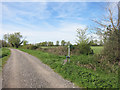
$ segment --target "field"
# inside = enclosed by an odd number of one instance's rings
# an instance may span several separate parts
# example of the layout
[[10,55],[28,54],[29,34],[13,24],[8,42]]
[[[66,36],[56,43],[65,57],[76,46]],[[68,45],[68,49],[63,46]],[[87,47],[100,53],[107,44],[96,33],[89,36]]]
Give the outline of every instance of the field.
[[58,46],[43,46],[40,48],[56,48]]
[[[102,51],[103,47],[104,46],[91,46],[91,50],[92,49],[95,51],[93,52],[97,54],[100,53]],[[43,46],[40,48],[56,48],[58,46]]]
[[[73,55],[71,56],[71,60],[69,64],[69,62],[64,65],[63,64],[66,57],[64,56],[57,55],[45,52],[41,52],[40,50],[35,50],[23,49],[19,49],[30,54],[38,58],[44,63],[50,66],[54,71],[58,73],[63,77],[66,79],[71,80],[69,81],[73,82],[80,87],[97,88],[117,88],[118,86],[118,82],[117,77],[119,76],[114,73],[108,73],[100,68],[101,67],[97,66],[96,58],[94,58],[94,55]],[[100,52],[101,51],[103,47],[92,47],[92,48],[95,52],[96,54]]]
[[101,52],[103,48],[103,46],[91,46],[91,49],[93,49],[94,53],[97,54]]
[[4,66],[10,55],[10,50],[7,48],[0,48],[0,68],[2,68]]
[[[103,46],[91,46],[91,49],[93,49],[95,54],[97,54],[101,52],[103,48]],[[58,46],[43,46],[40,48],[56,48]]]

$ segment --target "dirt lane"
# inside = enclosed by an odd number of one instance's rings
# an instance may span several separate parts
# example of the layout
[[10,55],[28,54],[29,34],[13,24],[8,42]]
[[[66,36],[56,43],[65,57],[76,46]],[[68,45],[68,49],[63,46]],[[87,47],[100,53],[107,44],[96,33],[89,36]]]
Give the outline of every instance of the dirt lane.
[[3,76],[2,87],[5,88],[71,88],[75,87],[72,83],[66,80],[65,80],[51,69],[46,65],[40,62],[40,60],[39,60],[33,56],[30,55],[26,53],[15,49],[11,49],[11,55],[7,63],[3,69],[2,78]]
[[0,72],[0,90],[2,89],[2,72]]

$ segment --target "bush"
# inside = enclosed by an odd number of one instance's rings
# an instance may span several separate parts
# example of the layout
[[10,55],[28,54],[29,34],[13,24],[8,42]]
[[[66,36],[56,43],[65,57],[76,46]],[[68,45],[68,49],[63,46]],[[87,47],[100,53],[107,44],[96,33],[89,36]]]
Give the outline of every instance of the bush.
[[10,50],[7,48],[0,48],[1,51],[2,49],[2,53],[0,53],[0,63],[1,63],[0,67],[3,67],[6,62],[8,59],[10,55]]
[[80,54],[84,54],[88,55],[89,54],[93,54],[93,50],[91,48],[89,44],[83,43],[78,44],[80,45],[74,46],[75,48],[73,52],[78,55]]
[[93,54],[93,50],[91,50],[89,42],[89,38],[87,38],[87,33],[85,32],[89,29],[87,28],[83,29],[79,29],[78,27],[77,32],[77,38],[76,42],[78,46],[77,49],[79,50],[77,51],[79,55],[80,52],[80,54],[84,54],[88,55],[89,54]]
[[21,48],[28,49],[34,50],[38,48],[38,46],[30,44],[29,45],[21,46],[23,47]]
[[120,40],[119,42],[120,36],[120,32],[117,30],[115,31],[110,35],[105,44],[104,48],[104,52],[103,53],[107,61],[111,62],[109,63],[114,63],[120,61],[120,49],[119,51],[120,47]]
[[67,55],[67,50],[68,52],[67,47],[63,46],[59,46],[55,48],[39,48],[39,50],[50,53],[58,55]]
[[112,72],[117,74],[118,72],[118,61],[120,64],[120,43],[119,38],[120,40],[120,34],[119,30],[114,30],[116,31],[113,31],[109,33],[107,33],[107,38],[104,45],[104,48],[100,55],[97,56],[97,60],[99,61],[99,65],[98,63],[99,67],[100,67],[104,70],[109,71],[107,72]]
[[33,45],[31,45],[30,48],[32,50],[34,50],[38,48],[37,46]]

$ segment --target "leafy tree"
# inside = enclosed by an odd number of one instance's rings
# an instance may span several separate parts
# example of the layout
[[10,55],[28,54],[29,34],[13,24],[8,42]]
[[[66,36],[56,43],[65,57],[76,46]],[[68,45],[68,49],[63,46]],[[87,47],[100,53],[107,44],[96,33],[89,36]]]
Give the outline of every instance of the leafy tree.
[[103,40],[100,40],[99,44],[100,42],[100,46],[103,46],[104,44]]
[[83,29],[78,28],[77,31],[77,35],[76,42],[79,46],[79,44],[84,42],[84,43],[88,44],[88,39],[86,34],[87,28]]
[[26,40],[24,40],[23,43],[24,46],[28,44],[28,41]]
[[65,46],[66,43],[65,40],[62,40],[61,43],[62,46]]
[[44,42],[42,42],[43,47],[44,46],[48,46],[48,42],[46,41]]
[[[45,42],[41,42],[36,45],[38,46],[48,46],[48,42],[46,40]],[[50,42],[49,41],[49,43],[50,43]]]
[[98,45],[98,41],[96,40],[92,40],[88,43],[92,46],[97,46]]
[[47,41],[39,43],[38,47],[39,46],[48,46],[48,42]]
[[41,42],[36,44],[38,47],[43,46],[43,43]]
[[71,45],[70,41],[69,41],[65,43],[67,44],[65,45]]
[[59,46],[59,41],[56,41],[56,46]]
[[8,47],[10,45],[4,40],[0,40],[0,48],[3,47]]
[[49,40],[48,45],[49,46],[53,46],[54,45],[52,41],[51,43]]
[[88,54],[93,53],[93,52],[90,47],[89,40],[88,42],[87,33],[86,35],[87,28],[83,29],[78,28],[77,31],[77,35],[76,42],[78,46],[77,49],[78,49],[80,54]]
[[22,37],[23,36],[19,33],[21,32],[16,32],[18,33],[9,34],[5,34],[3,38],[5,39],[3,40],[6,40],[10,45],[11,43],[12,47],[16,47],[17,48],[22,44],[24,40],[21,41]]

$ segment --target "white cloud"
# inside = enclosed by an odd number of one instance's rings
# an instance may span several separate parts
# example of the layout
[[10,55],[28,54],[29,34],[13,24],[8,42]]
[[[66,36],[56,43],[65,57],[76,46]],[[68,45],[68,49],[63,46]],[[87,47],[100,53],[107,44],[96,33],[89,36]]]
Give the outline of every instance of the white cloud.
[[76,36],[76,29],[79,28],[85,28],[85,25],[83,25],[76,23],[62,23],[60,27],[59,28],[53,27],[54,31],[50,31],[44,30],[45,31],[41,30],[43,31],[39,30],[33,30],[33,28],[30,29],[29,27],[29,30],[25,28],[22,27],[22,28],[17,27],[8,25],[7,24],[5,28],[4,26],[2,33],[1,34],[3,37],[3,34],[9,33],[20,32],[21,32],[21,33],[24,37],[28,37],[26,38],[30,43],[34,43],[46,41],[53,41],[55,43],[57,40],[62,41],[60,40],[72,41],[70,42],[74,44],[75,42],[74,43]]
[[119,0],[2,0],[2,2],[119,2]]
[[74,4],[77,2],[73,3],[59,3],[52,7],[53,10],[58,14],[57,18],[73,18],[77,16],[77,17],[81,14],[77,12],[80,12],[86,9],[87,5],[87,4],[88,3],[84,2],[78,4]]
[[[49,22],[45,22],[42,24],[46,27],[42,27],[44,26],[40,25],[41,26],[32,24],[30,22],[34,16],[38,18],[36,19],[41,19],[48,18],[50,15],[49,11],[46,10],[46,7],[47,3],[36,3],[38,4],[28,3],[26,5],[26,3],[12,4],[11,7],[8,5],[3,3],[3,12],[4,16],[3,18],[8,20],[12,22],[11,24],[6,24],[5,22],[2,26],[2,30],[3,29],[0,35],[2,39],[3,34],[17,32],[21,32],[22,35],[27,37],[27,39],[30,43],[34,43],[44,41],[50,41],[48,40],[54,41],[54,42],[58,40],[61,41],[63,39],[67,41],[71,41],[73,44],[75,39],[76,34],[76,30],[79,26],[80,27],[82,28],[86,26],[76,23],[70,23],[63,21],[65,22],[60,22],[60,23],[59,27],[55,27],[48,23]],[[60,15],[65,14],[67,13],[65,12],[63,8],[61,12],[61,7],[63,7],[62,3],[56,10],[57,10]],[[30,18],[27,22],[24,18],[19,17],[18,15],[26,16]],[[70,6],[72,7],[67,9],[70,13],[70,9],[72,9],[73,6]],[[31,6],[30,8],[27,7]],[[71,12],[71,13],[72,14],[74,12]],[[17,8],[14,7],[18,6],[17,7]],[[78,8],[77,5],[76,8]],[[18,8],[19,6],[19,10]],[[26,9],[28,8],[28,10]]]
[[[45,19],[49,18],[50,14],[50,12],[46,10],[46,5],[48,4],[44,2],[42,3],[26,3],[22,2],[17,4],[13,3],[12,4],[11,6],[8,5],[11,4],[11,3],[8,4],[4,3],[2,5],[3,9],[2,7],[2,14],[5,16],[2,18],[6,17],[4,18],[18,23],[22,20],[23,23],[23,19],[25,22],[24,17],[20,17],[23,16],[27,17],[30,21],[31,20],[32,22],[33,17],[37,17],[37,19],[42,19],[47,18]],[[19,16],[20,21],[17,21],[16,18],[18,19]]]
[[[3,4],[3,14],[5,15],[4,18],[11,21],[12,23],[8,25],[6,23],[2,25],[2,29],[3,29],[1,33],[0,34],[0,38],[2,38],[3,34],[7,33],[20,32],[21,32],[22,35],[27,37],[27,39],[30,43],[34,43],[46,41],[54,41],[55,44],[55,41],[59,40],[59,41],[63,40],[63,39],[67,41],[72,41],[70,42],[74,43],[76,36],[76,29],[79,28],[85,28],[86,26],[78,23],[62,22],[61,20],[59,27],[52,26],[52,25],[47,22],[43,22],[45,23],[42,25],[46,26],[44,28],[41,24],[40,26],[38,25],[31,24],[31,20],[32,22],[34,21],[34,17],[38,17],[36,18],[40,20],[39,21],[42,19],[49,18],[49,17],[51,14],[50,12],[46,10],[46,7],[47,3],[39,3],[32,5],[34,4],[28,3],[20,3],[16,6],[20,8],[19,9],[17,8],[10,7],[5,4]],[[57,11],[59,15],[57,16],[60,17],[66,17],[67,19],[68,15],[70,18],[70,15],[75,14],[74,10],[78,8],[78,6],[71,5],[69,8],[63,7],[64,2],[61,5],[54,8],[53,9]],[[28,20],[23,19],[25,18],[18,17],[18,15],[26,16],[30,19]],[[86,7],[86,3],[82,3],[84,4],[81,4],[81,7]],[[30,10],[25,10],[28,9]],[[81,19],[83,18],[78,18]],[[66,11],[67,9],[67,13]],[[74,6],[74,9],[73,8]],[[64,9],[61,9],[62,8]]]
[[0,28],[1,30],[2,22],[2,3],[0,3]]

